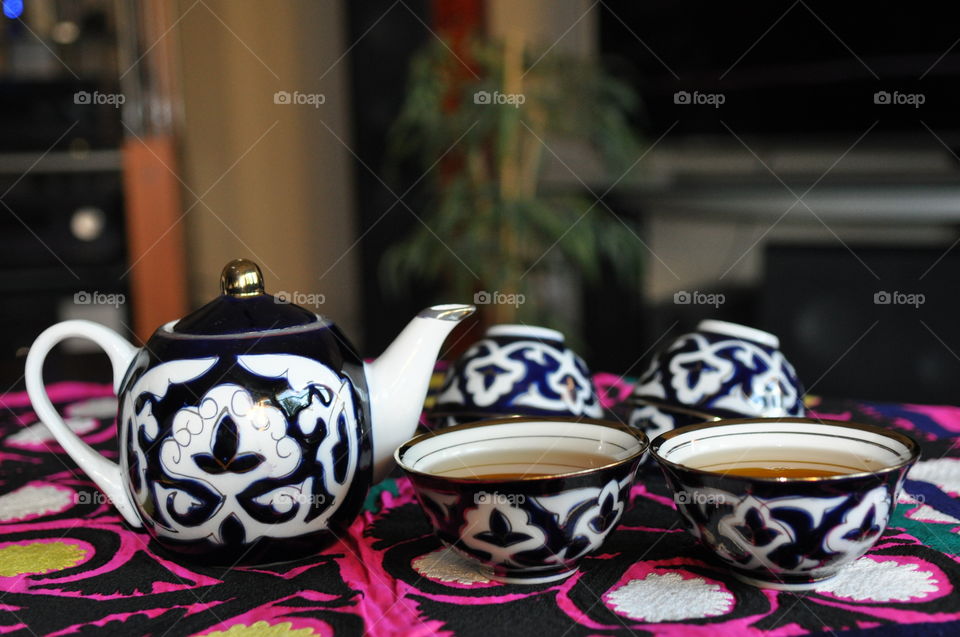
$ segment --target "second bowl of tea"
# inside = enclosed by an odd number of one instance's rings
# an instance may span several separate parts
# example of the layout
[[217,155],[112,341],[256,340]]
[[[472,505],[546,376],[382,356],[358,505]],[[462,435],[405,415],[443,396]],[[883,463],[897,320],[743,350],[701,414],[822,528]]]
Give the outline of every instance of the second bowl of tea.
[[688,530],[728,566],[735,577],[761,587],[788,590],[809,590],[864,554],[881,535],[895,506],[904,477],[919,455],[918,443],[904,434],[872,425],[796,418],[725,420],[680,428],[658,436],[651,445],[652,456],[659,462],[673,491],[675,504]]
[[642,432],[616,423],[594,420],[516,418],[472,423],[441,429],[414,438],[397,449],[396,459],[413,484],[423,510],[440,540],[478,563],[489,578],[512,583],[543,583],[565,578],[575,573],[582,558],[599,547],[618,523],[627,506],[635,473],[649,442]]

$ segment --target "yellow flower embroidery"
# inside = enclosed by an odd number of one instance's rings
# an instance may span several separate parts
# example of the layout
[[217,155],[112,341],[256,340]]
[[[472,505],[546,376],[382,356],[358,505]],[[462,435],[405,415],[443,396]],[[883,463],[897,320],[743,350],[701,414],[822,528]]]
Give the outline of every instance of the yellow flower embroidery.
[[204,637],[268,637],[286,635],[291,635],[303,637],[307,637],[315,634],[312,629],[308,628],[293,630],[291,622],[285,622],[273,625],[270,624],[265,621],[259,621],[249,626],[240,624],[236,625],[225,631],[217,631],[205,634]]
[[24,574],[41,574],[73,567],[86,557],[87,551],[79,546],[65,541],[54,542],[35,542],[28,544],[16,544],[0,548],[0,576],[7,577]]

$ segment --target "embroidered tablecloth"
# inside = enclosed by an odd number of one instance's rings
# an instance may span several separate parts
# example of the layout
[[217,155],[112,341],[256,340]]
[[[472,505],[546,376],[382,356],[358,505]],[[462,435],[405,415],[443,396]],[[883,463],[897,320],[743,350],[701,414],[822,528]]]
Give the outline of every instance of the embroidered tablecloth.
[[[717,635],[751,634],[796,635],[828,630],[847,635],[885,633],[928,635],[960,633],[960,451],[954,448],[960,434],[960,408],[824,400],[810,405],[819,416],[880,424],[908,432],[923,445],[923,457],[912,471],[888,529],[868,554],[813,592],[802,594],[755,589],[730,577],[681,527],[663,479],[656,468],[646,463],[632,493],[632,507],[603,547],[583,561],[580,572],[562,582],[529,587],[492,582],[434,539],[405,478],[389,478],[371,491],[362,513],[342,540],[311,559],[272,567],[210,568],[177,564],[158,551],[146,534],[129,528],[37,420],[24,393],[0,396],[0,634],[249,635],[273,634],[472,635],[522,634],[579,636],[604,634]],[[77,434],[109,457],[116,458],[115,401],[108,386],[72,383],[51,386],[50,395]],[[596,380],[608,408],[624,398],[630,387],[612,375],[599,374]]]

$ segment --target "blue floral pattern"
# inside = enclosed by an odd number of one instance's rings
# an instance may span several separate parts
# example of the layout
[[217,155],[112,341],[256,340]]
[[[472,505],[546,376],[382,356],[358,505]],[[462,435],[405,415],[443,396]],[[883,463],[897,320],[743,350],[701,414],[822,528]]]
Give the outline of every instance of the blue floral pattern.
[[233,359],[174,360],[153,367],[132,383],[120,408],[121,434],[127,446],[121,460],[131,478],[133,494],[147,529],[163,544],[179,549],[192,546],[240,554],[260,540],[284,540],[328,532],[331,520],[353,514],[344,507],[346,500],[357,501],[352,492],[366,487],[362,479],[353,484],[361,469],[361,413],[351,381],[316,360],[288,354],[242,354]]
[[586,366],[582,359],[560,342],[517,337],[489,336],[474,344],[452,368],[437,398],[436,412],[454,414],[453,421],[458,421],[456,414],[464,414],[463,420],[485,414],[492,416],[513,414],[600,417],[603,413]]
[[494,573],[517,578],[541,577],[569,573],[580,558],[599,547],[610,532],[615,528],[626,508],[626,501],[633,479],[633,467],[627,466],[623,470],[627,475],[612,479],[602,487],[586,487],[570,488],[551,495],[524,494],[522,483],[517,493],[487,493],[482,484],[457,493],[445,493],[414,481],[418,496],[439,538],[467,555],[487,565]]
[[701,420],[658,408],[656,402],[685,407],[724,417],[755,416],[759,417],[804,416],[803,389],[794,369],[779,350],[762,343],[710,332],[694,332],[680,337],[653,360],[636,385],[633,395],[638,398],[649,400],[655,404],[640,404],[630,414],[630,425],[642,428],[651,439],[665,431]]
[[800,583],[811,582],[832,574],[838,565],[851,563],[865,553],[876,540],[888,522],[899,486],[896,472],[881,480],[879,485],[853,496],[837,496],[827,487],[818,493],[815,486],[809,489],[809,494],[784,497],[761,493],[738,495],[716,488],[686,483],[678,476],[668,471],[667,477],[685,497],[677,499],[677,508],[690,531],[740,574],[777,583]]

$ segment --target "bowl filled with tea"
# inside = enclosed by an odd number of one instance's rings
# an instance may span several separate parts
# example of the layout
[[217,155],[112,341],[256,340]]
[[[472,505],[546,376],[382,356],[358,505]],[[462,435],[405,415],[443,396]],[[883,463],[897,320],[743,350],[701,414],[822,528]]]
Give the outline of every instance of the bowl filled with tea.
[[674,494],[675,505],[688,530],[726,565],[737,578],[760,587],[787,590],[810,590],[868,551],[883,532],[896,505],[898,494],[906,473],[919,456],[919,447],[913,439],[896,431],[865,424],[797,418],[731,419],[683,427],[662,434],[651,443],[651,454],[660,465]]
[[560,580],[575,573],[582,559],[600,546],[617,525],[627,507],[637,468],[649,444],[644,433],[617,423],[591,419],[513,418],[462,424],[417,436],[398,448],[394,457],[411,481],[424,513],[441,541],[477,563],[487,576],[498,581],[535,584]]

